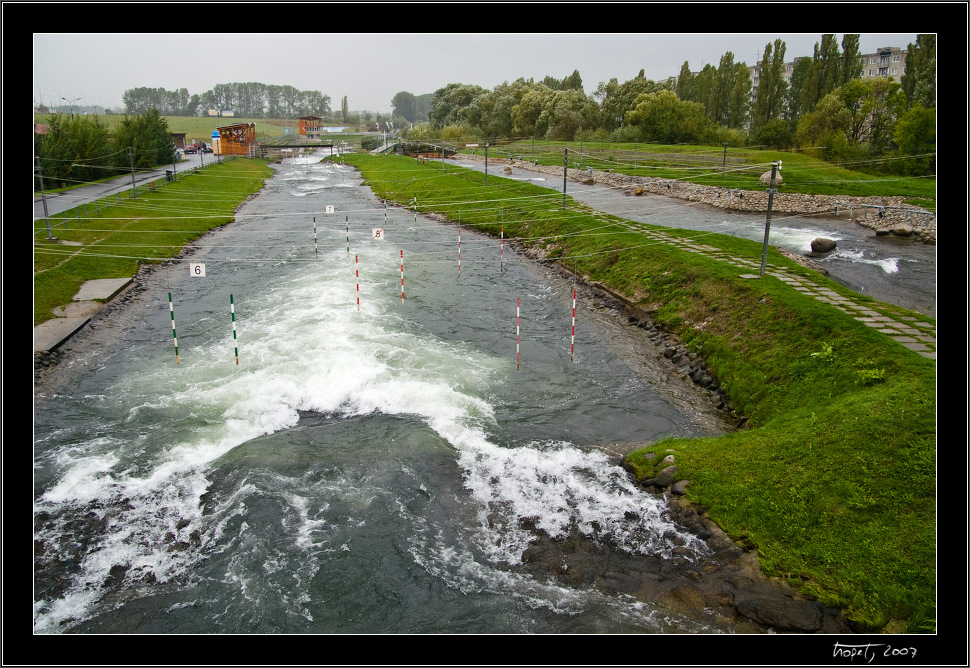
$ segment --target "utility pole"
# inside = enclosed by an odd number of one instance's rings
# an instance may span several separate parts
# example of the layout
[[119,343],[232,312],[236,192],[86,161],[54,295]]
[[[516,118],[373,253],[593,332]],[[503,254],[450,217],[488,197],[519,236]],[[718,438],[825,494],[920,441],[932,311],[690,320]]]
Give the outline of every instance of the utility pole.
[[565,210],[566,206],[566,183],[568,160],[568,147],[564,149],[564,155],[563,164],[564,168],[563,177],[563,192],[562,209]]
[[129,145],[128,150],[131,172],[132,183],[133,197],[137,198],[137,188],[134,175],[132,149]]
[[778,163],[773,161],[771,170],[770,185],[768,191],[768,197],[767,214],[761,265],[760,276],[763,277],[765,273],[766,259],[769,235],[773,199],[773,195],[775,191],[775,185],[776,171]]
[[485,164],[484,183],[487,187],[487,174],[488,176],[487,167],[488,151],[489,145],[490,144],[486,143],[485,150]]
[[52,235],[48,210],[46,199],[46,195],[44,187],[42,170],[39,156],[35,158],[37,171],[39,176],[40,186],[42,194],[42,200],[47,228],[48,233],[47,240],[55,240]]

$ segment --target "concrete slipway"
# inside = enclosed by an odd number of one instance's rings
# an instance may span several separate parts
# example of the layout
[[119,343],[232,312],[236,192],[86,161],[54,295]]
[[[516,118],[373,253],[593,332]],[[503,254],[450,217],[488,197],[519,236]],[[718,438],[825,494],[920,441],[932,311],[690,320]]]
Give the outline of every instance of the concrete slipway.
[[56,309],[54,318],[34,327],[34,352],[55,350],[89,322],[92,316],[103,307],[105,302],[109,301],[133,282],[133,278],[117,278],[91,280],[84,283],[74,297],[72,303]]

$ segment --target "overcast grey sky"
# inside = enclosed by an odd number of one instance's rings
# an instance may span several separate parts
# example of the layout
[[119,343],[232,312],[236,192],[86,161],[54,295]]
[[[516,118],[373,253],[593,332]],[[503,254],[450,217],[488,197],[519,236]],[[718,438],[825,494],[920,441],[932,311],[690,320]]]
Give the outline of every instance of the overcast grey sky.
[[[294,33],[214,34],[204,29],[196,34],[33,34],[33,94],[35,103],[60,104],[63,97],[80,105],[121,106],[124,90],[140,87],[188,90],[190,94],[201,94],[220,83],[251,82],[293,86],[301,90],[317,90],[330,97],[332,107],[338,110],[345,95],[351,110],[391,111],[390,99],[400,90],[419,95],[432,92],[450,83],[475,84],[487,89],[521,77],[539,80],[548,75],[561,79],[578,69],[587,93],[614,77],[622,83],[644,70],[647,79],[660,80],[677,75],[685,60],[695,72],[709,62],[716,66],[724,53],[732,51],[735,62],[758,63],[767,44],[780,37],[786,44],[786,60],[812,55],[814,44],[821,40],[821,33],[789,34],[699,33],[670,34],[550,33],[483,34],[479,33],[367,34]],[[904,48],[916,39],[916,34],[860,34],[863,54],[888,46]]]

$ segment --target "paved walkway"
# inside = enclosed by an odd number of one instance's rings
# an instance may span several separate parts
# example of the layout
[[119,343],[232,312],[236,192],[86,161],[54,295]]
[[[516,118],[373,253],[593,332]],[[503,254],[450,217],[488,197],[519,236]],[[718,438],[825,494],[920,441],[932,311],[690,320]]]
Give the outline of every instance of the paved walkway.
[[[931,359],[936,359],[936,324],[925,323],[912,316],[902,316],[897,319],[883,314],[867,304],[861,304],[826,287],[819,286],[805,277],[791,273],[770,263],[766,263],[765,275],[778,278],[796,290],[841,310],[858,320],[888,336],[893,340]],[[696,252],[720,261],[731,263],[743,270],[752,271],[740,276],[755,279],[760,277],[761,264],[750,259],[734,257],[720,249],[663,232],[630,224],[631,228],[646,237],[692,252]]]

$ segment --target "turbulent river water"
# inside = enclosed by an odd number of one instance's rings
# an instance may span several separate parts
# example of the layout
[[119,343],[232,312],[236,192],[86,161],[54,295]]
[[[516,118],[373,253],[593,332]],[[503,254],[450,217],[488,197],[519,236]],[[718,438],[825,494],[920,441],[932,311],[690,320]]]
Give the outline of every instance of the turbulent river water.
[[[822,256],[812,258],[829,271],[830,278],[866,296],[935,317],[937,305],[937,269],[936,246],[924,244],[918,240],[889,236],[877,236],[874,230],[848,220],[848,216],[779,214],[775,212],[771,219],[769,244],[800,254],[810,254],[812,240],[821,236],[836,241],[838,248]],[[702,204],[653,195],[641,197],[627,196],[616,189],[599,185],[587,185],[570,179],[565,187],[568,195],[599,210],[649,224],[694,230],[702,242],[704,234],[717,233],[763,242],[767,215],[762,214],[731,212]],[[516,167],[506,173],[504,165],[493,163],[487,168],[490,174],[524,180],[562,192],[563,180]],[[480,171],[487,169],[482,161],[464,160],[462,166]]]
[[522,555],[538,529],[552,536],[580,533],[632,554],[666,557],[673,549],[702,556],[707,547],[673,523],[662,501],[635,486],[606,445],[722,433],[717,416],[644,353],[641,329],[624,327],[599,304],[580,298],[573,322],[572,285],[488,238],[463,230],[458,261],[458,230],[399,208],[385,209],[350,168],[303,158],[284,161],[259,195],[240,207],[235,223],[204,238],[190,261],[205,264],[205,277],[191,275],[184,261],[152,274],[148,288],[69,361],[70,389],[54,387],[34,397],[35,633],[716,633],[706,622],[591,586],[570,586],[522,570]]
[[[146,290],[66,362],[72,383],[34,396],[34,631],[38,633],[462,633],[706,632],[703,622],[591,586],[572,587],[523,572],[520,561],[537,528],[553,536],[579,532],[636,555],[702,554],[707,546],[675,526],[662,502],[635,486],[605,445],[721,432],[717,418],[675,383],[666,383],[637,340],[599,305],[581,299],[572,320],[572,286],[489,238],[464,231],[459,272],[456,229],[396,208],[386,210],[349,167],[293,158],[280,165],[261,193],[240,207],[235,223],[205,237],[190,260],[205,265],[205,276],[192,276],[185,261],[155,271]],[[373,228],[384,228],[384,239],[373,240]]]

